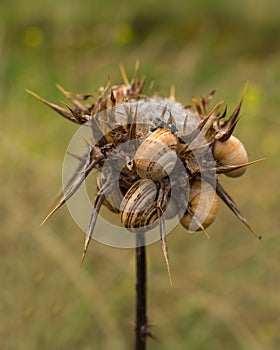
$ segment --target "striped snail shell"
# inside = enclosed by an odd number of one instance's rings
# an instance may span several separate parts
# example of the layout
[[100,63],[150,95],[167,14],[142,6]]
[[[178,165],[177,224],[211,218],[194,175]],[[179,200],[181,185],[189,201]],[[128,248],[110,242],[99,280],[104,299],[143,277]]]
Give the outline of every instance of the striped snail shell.
[[168,129],[162,128],[164,129],[158,129],[151,133],[143,142],[139,147],[136,152],[134,159],[134,163],[138,174],[141,178],[145,179],[160,180],[170,174],[175,166],[177,161],[177,157],[176,150],[177,152],[178,141],[177,136]]
[[[158,218],[157,201],[156,201],[158,190],[156,184],[152,180],[148,179],[141,179],[134,183],[126,193],[121,203],[120,210],[121,217],[121,221],[126,228],[133,229],[145,228],[146,230],[152,228],[156,225]],[[166,205],[161,209],[165,210]]]
[[[221,165],[225,166],[230,165],[240,165],[248,162],[248,156],[246,150],[244,146],[239,139],[232,135],[231,135],[229,139],[223,142],[216,140],[213,145],[213,149],[212,150],[214,159]],[[246,166],[232,171],[226,172],[225,175],[232,177],[238,177],[244,174],[246,170]]]
[[203,180],[199,179],[190,181],[190,189],[189,200],[188,205],[190,210],[186,210],[180,221],[183,227],[192,232],[199,231],[208,227],[215,219],[218,209],[218,197],[214,188],[210,184]]

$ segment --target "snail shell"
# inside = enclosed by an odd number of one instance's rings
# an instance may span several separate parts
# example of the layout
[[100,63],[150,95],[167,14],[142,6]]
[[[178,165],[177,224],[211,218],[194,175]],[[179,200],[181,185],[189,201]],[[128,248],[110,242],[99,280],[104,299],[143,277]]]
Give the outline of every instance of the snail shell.
[[[214,159],[221,165],[225,166],[230,165],[240,165],[248,162],[248,156],[246,150],[244,146],[239,139],[232,135],[227,141],[223,142],[216,140],[214,143],[212,151]],[[238,177],[244,174],[247,168],[245,167],[239,169],[228,172],[224,174],[230,177]]]
[[[157,200],[156,202],[158,191],[157,186],[152,180],[148,179],[141,179],[134,183],[126,193],[121,203],[120,209],[121,219],[122,222],[125,227],[131,229],[141,228],[145,228],[145,230],[153,228],[156,224],[158,219]],[[163,206],[163,212],[166,208],[166,205]]]
[[172,133],[169,129],[157,129],[147,137],[139,147],[136,152],[134,159],[134,163],[138,174],[141,178],[145,179],[160,180],[169,175],[175,166],[177,161],[177,157],[176,150],[177,152],[178,141],[177,136]]
[[191,180],[190,183],[189,206],[192,212],[193,213],[186,211],[182,217],[180,222],[186,229],[192,232],[199,231],[208,227],[215,219],[218,209],[218,197],[215,190],[210,184],[203,180]]

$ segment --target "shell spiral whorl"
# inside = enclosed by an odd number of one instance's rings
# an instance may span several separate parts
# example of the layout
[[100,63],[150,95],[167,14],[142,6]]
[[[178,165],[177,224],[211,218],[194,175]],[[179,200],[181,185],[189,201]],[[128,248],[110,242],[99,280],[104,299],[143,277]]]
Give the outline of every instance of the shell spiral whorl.
[[160,180],[170,174],[174,168],[176,164],[177,160],[177,151],[178,141],[177,136],[172,133],[169,129],[158,129],[148,136],[139,147],[136,153],[134,158],[134,162],[138,175],[142,178],[146,178],[154,180]]

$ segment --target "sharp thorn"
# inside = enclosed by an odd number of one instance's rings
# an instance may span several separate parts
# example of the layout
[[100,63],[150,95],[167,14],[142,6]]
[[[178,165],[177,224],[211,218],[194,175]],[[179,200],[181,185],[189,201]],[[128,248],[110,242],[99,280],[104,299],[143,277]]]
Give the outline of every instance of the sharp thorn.
[[53,210],[46,216],[42,222],[41,221],[40,227],[42,227],[49,218],[66,202],[63,200],[61,200]]
[[165,225],[165,221],[163,213],[160,207],[158,207],[158,215],[160,227],[160,236],[162,244],[162,249],[166,265],[169,278],[170,285],[171,287],[173,286],[169,262],[168,251],[166,238]]
[[170,97],[169,95],[170,100],[175,101],[175,85],[171,85],[170,88]]
[[231,210],[239,219],[239,220],[245,224],[245,225],[255,237],[261,240],[262,237],[254,230],[248,222],[246,218],[244,217],[243,216],[231,198],[225,191],[221,185],[217,182],[216,187],[216,191],[218,195],[225,203]]
[[262,158],[260,159],[259,159],[242,164],[236,165],[218,166],[216,168],[212,169],[205,169],[205,171],[210,171],[215,170],[217,174],[225,173],[240,169],[241,168],[249,166],[264,160],[267,158]]
[[93,207],[92,213],[90,221],[89,227],[85,240],[82,256],[80,264],[80,267],[82,267],[82,265],[86,256],[86,255],[90,242],[91,241],[94,229],[101,206],[106,197],[102,190],[100,190],[96,197]]
[[60,207],[68,200],[69,200],[78,189],[85,179],[89,173],[94,167],[96,163],[96,162],[94,159],[84,170],[77,179],[69,190],[68,189],[64,196],[57,205],[46,217],[43,221],[42,220],[41,227]]
[[203,231],[203,232],[208,239],[210,239],[210,237],[208,233],[202,224],[199,219],[193,211],[189,205],[187,206],[187,210],[195,221],[195,222],[199,227],[200,230]]
[[224,101],[222,100],[218,102],[212,109],[209,113],[208,112],[207,118],[213,115],[217,110],[223,103]]
[[35,93],[30,90],[26,89],[27,92],[40,101],[45,104],[52,109],[58,113],[62,116],[69,120],[78,124],[81,124],[81,122],[76,119],[72,114],[71,112],[57,105],[50,102],[49,102]]
[[69,151],[65,152],[72,157],[80,161],[81,162],[86,161],[87,159],[81,156],[75,154]]
[[200,117],[204,116],[203,115],[202,107],[201,106],[199,101],[193,96],[192,99],[194,106],[196,110]]
[[129,85],[129,81],[127,75],[123,64],[120,64],[119,67],[123,81],[125,85]]

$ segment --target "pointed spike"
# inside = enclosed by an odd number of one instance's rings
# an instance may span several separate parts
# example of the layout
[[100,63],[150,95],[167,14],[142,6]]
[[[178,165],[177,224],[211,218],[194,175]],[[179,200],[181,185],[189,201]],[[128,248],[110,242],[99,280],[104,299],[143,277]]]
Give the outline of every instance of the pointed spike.
[[77,119],[73,117],[72,113],[65,109],[57,105],[50,102],[49,102],[35,93],[30,90],[26,89],[27,92],[52,109],[58,113],[62,116],[69,120],[78,124],[81,124]]
[[138,86],[138,91],[139,95],[141,94],[143,89],[146,82],[146,78],[144,75],[140,80]]
[[244,217],[243,216],[231,198],[225,191],[221,185],[217,182],[216,189],[216,191],[218,195],[225,203],[237,217],[240,221],[244,223],[245,225],[255,237],[261,240],[262,237],[254,230],[248,222],[246,218]]
[[87,159],[85,157],[88,153],[87,151],[83,156],[79,156],[67,151],[66,153],[75,158],[80,161],[79,162],[79,163],[75,170],[73,172],[69,179],[67,181],[65,185],[59,191],[50,205],[50,207],[53,207],[55,204],[63,194],[63,192],[67,191],[74,180],[78,175],[78,174],[86,163]]
[[88,248],[91,238],[86,234],[86,238],[85,239],[83,251],[80,263],[80,268],[81,268],[85,259]]
[[207,109],[212,99],[214,94],[215,94],[215,90],[212,90],[207,96],[206,98],[202,96],[200,96],[201,100],[201,104],[203,109],[203,113],[205,114],[207,113]]
[[232,134],[237,124],[240,119],[239,113],[240,113],[241,108],[247,89],[248,85],[248,81],[247,81],[243,89],[240,100],[239,101],[233,112],[228,120],[224,122],[224,123],[220,128],[215,137],[217,139],[223,142],[229,139],[229,138]]
[[161,239],[162,245],[162,249],[166,265],[168,273],[169,280],[171,288],[172,287],[173,287],[172,277],[169,263],[169,259],[167,246],[167,242],[166,237],[164,237]]
[[91,217],[88,231],[86,235],[83,251],[80,264],[80,267],[82,267],[82,265],[86,256],[86,255],[90,242],[91,241],[94,229],[98,216],[101,206],[104,201],[106,197],[102,190],[97,194],[93,208]]
[[160,118],[162,120],[164,120],[164,116],[168,108],[168,107],[169,106],[165,105],[162,110]]
[[170,94],[169,99],[173,101],[177,100],[175,98],[175,85],[171,85],[170,88]]
[[61,85],[57,83],[56,86],[57,88],[67,99],[71,97],[71,93],[70,92],[65,90]]
[[214,88],[208,95],[206,98],[206,106],[208,106],[213,97],[216,92],[216,91]]
[[205,114],[206,114],[207,107],[207,103],[205,98],[202,96],[200,96],[202,109],[204,115]]
[[69,151],[65,152],[72,157],[80,161],[81,162],[86,161],[86,158],[83,157],[75,154]]
[[173,286],[169,262],[168,251],[166,238],[165,225],[165,219],[161,208],[159,207],[157,208],[159,221],[160,227],[160,236],[162,244],[162,249],[166,265],[169,279],[170,284],[171,288]]
[[111,93],[110,98],[114,106],[116,103],[116,99],[114,94],[113,89],[111,89]]
[[241,100],[243,100],[247,91],[248,85],[249,85],[249,81],[247,80],[243,89],[241,96]]
[[207,123],[211,117],[213,117],[214,114],[221,105],[223,102],[224,101],[219,101],[221,102],[218,102],[208,114],[208,115],[204,117],[200,124],[198,125],[198,129],[200,130],[204,129],[203,128]]
[[[216,168],[212,169],[209,169],[211,170],[215,170],[217,174],[220,174],[229,172],[240,169],[241,168],[249,166],[259,162],[265,160],[265,158],[260,158],[262,159],[259,159],[242,164],[236,165],[218,166]],[[205,171],[210,171],[208,169]]]
[[137,123],[136,123],[138,111],[138,104],[137,102],[136,106],[134,114],[133,114],[131,123],[129,131],[128,140],[132,140],[136,139],[136,131]]
[[204,116],[203,115],[202,107],[201,106],[199,101],[193,96],[192,99],[194,106],[196,110],[200,117]]
[[130,83],[129,84],[129,79],[128,79],[126,71],[123,64],[120,64],[119,67],[123,81],[125,85],[129,85]]
[[69,105],[67,105],[64,101],[60,100],[59,102],[65,106],[69,111],[72,115],[74,119],[75,118],[79,124],[82,124],[86,122],[87,120],[88,122],[88,118],[87,118],[81,114],[76,112],[76,111],[72,109]]
[[[58,196],[59,194],[63,194],[63,191],[67,191],[74,180],[78,175],[80,171],[84,168],[89,160],[89,155],[88,150],[80,157],[80,161],[70,177],[65,184],[63,190],[62,188],[57,196],[57,198],[59,198]],[[67,152],[68,154],[74,156],[75,158],[75,155],[73,155],[69,152]]]
[[87,176],[94,167],[96,163],[96,162],[95,158],[82,172],[78,178],[76,180],[70,189],[68,190],[67,191],[64,196],[57,205],[46,217],[41,224],[41,226],[61,207],[66,201],[70,199],[79,188]]
[[100,102],[107,93],[108,90],[111,84],[110,79],[110,77],[108,77],[108,80],[106,85],[104,88],[103,86],[98,88],[98,91],[99,95],[97,103],[98,101],[100,104]]
[[168,125],[173,125],[175,128],[176,130],[176,122],[170,109],[169,111],[169,116],[167,122]]
[[[60,84],[56,84],[57,89],[72,103],[77,107],[83,111],[87,110],[86,109],[86,107],[80,102],[73,98],[73,94],[70,92],[65,90]],[[89,95],[83,95],[86,96],[91,96]]]
[[94,97],[94,95],[92,94],[76,94],[75,96],[79,99],[85,101],[89,99],[90,97]]
[[136,60],[134,68],[134,71],[133,76],[131,80],[131,84],[134,91],[135,90],[137,86],[138,82],[137,75],[138,75],[138,71],[140,63],[139,60]]
[[137,75],[139,68],[140,64],[140,60],[138,58],[135,63],[134,70],[134,76],[138,76]]
[[203,232],[208,239],[210,239],[210,237],[208,233],[202,224],[199,219],[193,211],[189,205],[187,205],[187,210],[195,221],[195,222],[199,227],[202,232],[203,230]]
[[226,104],[224,111],[220,117],[218,118],[221,119],[225,118],[227,111],[227,106]]
[[187,113],[184,120],[183,129],[183,133],[185,133],[187,128],[188,116],[188,115]]
[[212,109],[209,113],[208,112],[207,118],[213,115],[214,115],[214,114],[219,108],[223,103],[224,101],[222,100],[218,102]]
[[42,227],[49,218],[66,202],[61,200],[51,212],[46,216],[42,222],[41,221],[40,227]]

